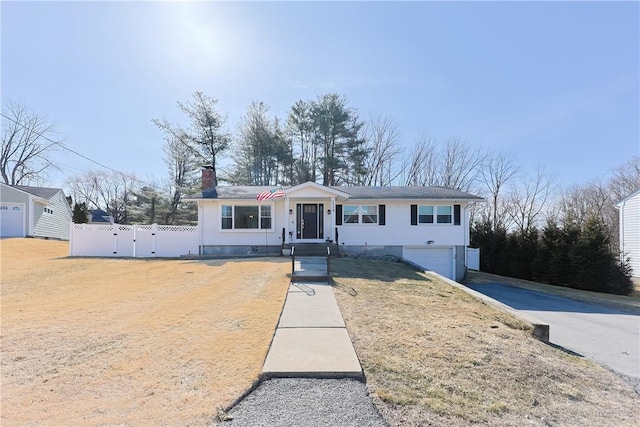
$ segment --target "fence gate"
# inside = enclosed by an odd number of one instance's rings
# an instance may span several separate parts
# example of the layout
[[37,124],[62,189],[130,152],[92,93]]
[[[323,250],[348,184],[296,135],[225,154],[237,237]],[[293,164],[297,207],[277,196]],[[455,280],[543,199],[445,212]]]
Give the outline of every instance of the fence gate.
[[467,268],[471,270],[475,270],[478,271],[480,270],[479,265],[480,267],[480,249],[478,248],[467,248]]

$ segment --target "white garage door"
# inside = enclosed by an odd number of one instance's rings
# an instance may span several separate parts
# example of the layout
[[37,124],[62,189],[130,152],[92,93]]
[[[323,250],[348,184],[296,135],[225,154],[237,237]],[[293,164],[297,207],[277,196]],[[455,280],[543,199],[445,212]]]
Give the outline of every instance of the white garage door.
[[0,237],[25,237],[24,228],[24,205],[3,203],[4,204],[0,204]]
[[428,270],[430,270],[450,279],[453,279],[453,248],[404,248],[404,258]]

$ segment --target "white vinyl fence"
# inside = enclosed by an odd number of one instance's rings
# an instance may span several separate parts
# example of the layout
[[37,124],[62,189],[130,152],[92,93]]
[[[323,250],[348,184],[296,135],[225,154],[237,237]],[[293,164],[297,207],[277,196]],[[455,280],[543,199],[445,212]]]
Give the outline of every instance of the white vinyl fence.
[[123,257],[145,258],[158,257],[178,257],[183,255],[198,254],[199,243],[197,226],[146,225],[96,224],[72,224],[70,236],[70,256]]
[[467,268],[471,270],[474,270],[479,271],[480,269],[480,249],[478,248],[467,248]]

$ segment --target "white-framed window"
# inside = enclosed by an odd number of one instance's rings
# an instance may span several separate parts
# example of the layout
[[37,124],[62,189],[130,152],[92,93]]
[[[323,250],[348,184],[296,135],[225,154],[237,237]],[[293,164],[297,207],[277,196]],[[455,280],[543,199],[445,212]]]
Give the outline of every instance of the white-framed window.
[[453,207],[449,205],[443,206],[436,206],[422,205],[418,207],[418,224],[453,224]]
[[265,230],[273,228],[272,227],[271,206],[269,205],[261,205],[260,208],[260,228]]
[[434,221],[433,206],[419,206],[418,209],[418,223],[421,224],[432,224]]
[[342,211],[343,213],[343,224],[378,224],[378,206],[374,205],[365,205],[359,206],[347,205],[343,205]]
[[254,230],[258,229],[267,230],[272,230],[272,205],[221,205],[221,229],[226,230]]
[[233,229],[233,206],[229,205],[223,205],[221,208],[221,228],[224,229]]
[[437,223],[440,224],[451,224],[453,221],[453,210],[452,206],[437,206]]

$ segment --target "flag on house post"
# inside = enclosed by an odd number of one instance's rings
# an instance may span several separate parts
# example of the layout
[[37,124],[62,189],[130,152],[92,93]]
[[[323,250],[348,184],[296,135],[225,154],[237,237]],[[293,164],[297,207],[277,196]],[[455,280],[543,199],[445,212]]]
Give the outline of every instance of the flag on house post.
[[279,187],[281,188],[277,188],[263,191],[257,195],[257,201],[260,202],[270,199],[274,199],[278,198],[285,197],[285,192],[283,187]]

